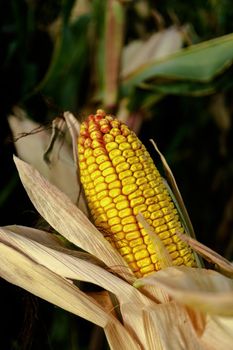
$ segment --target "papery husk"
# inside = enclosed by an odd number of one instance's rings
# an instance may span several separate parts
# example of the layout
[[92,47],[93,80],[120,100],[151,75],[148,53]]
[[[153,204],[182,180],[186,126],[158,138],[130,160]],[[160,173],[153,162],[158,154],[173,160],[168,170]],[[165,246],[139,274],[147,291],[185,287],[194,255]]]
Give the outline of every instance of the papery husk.
[[[46,162],[43,156],[45,153],[50,143],[51,137],[51,132],[44,126],[42,126],[35,122],[29,119],[24,111],[18,107],[13,108],[14,113],[7,118],[14,137],[16,150],[19,157],[36,168],[41,174],[65,193],[75,204],[79,191],[79,186],[78,186],[76,170],[71,149],[61,136],[64,131],[65,124],[63,120],[63,126],[59,124],[60,132],[60,138],[58,135],[53,143],[53,146],[50,153],[49,161]],[[53,128],[58,128],[55,124]],[[53,123],[56,124],[56,118]]]
[[134,285],[139,286],[148,284],[158,286],[167,292],[169,296],[181,304],[191,307],[192,309],[201,311],[210,314],[225,316],[233,316],[233,280],[222,275],[216,271],[197,268],[191,268],[184,266],[177,267],[173,266],[159,271],[156,273],[136,281]]
[[0,230],[0,241],[14,248],[24,254],[37,263],[44,266],[63,278],[67,278],[73,280],[88,282],[102,287],[112,293],[115,294],[121,303],[127,303],[132,302],[136,305],[151,305],[152,302],[132,286],[113,274],[104,269],[104,268],[93,263],[93,260],[87,260],[83,253],[63,248],[57,244],[53,245],[39,242],[38,237],[36,239],[24,237],[22,231],[20,235],[12,229],[2,227]]
[[40,297],[62,308],[104,328],[109,344],[111,349],[115,350],[122,348],[130,350],[135,349],[140,349],[139,345],[131,336],[118,320],[109,313],[108,313],[92,298],[88,296],[67,280],[59,276],[43,266],[36,263],[22,253],[4,243],[0,243],[0,255],[1,259],[0,272],[1,277],[14,284],[19,286]]
[[135,278],[125,261],[121,256],[111,245],[79,209],[70,201],[68,197],[57,188],[50,183],[34,169],[28,164],[16,157],[13,158],[15,162],[22,182],[27,192],[29,197],[37,210],[40,214],[55,230],[63,235],[68,240],[84,250],[95,256],[105,263],[110,268],[115,272],[118,273],[126,279],[132,282]]

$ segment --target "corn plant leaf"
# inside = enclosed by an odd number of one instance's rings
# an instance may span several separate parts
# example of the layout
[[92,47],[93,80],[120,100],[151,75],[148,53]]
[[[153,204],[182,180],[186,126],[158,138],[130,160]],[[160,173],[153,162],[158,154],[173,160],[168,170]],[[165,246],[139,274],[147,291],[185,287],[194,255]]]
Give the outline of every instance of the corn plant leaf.
[[184,266],[180,267],[169,267],[166,269],[158,271],[157,273],[136,281],[135,284],[150,284],[159,286],[163,289],[175,300],[190,307],[207,313],[225,316],[233,316],[233,280],[226,277],[215,271],[196,268],[190,268]]
[[227,35],[185,48],[174,54],[161,60],[155,61],[137,69],[126,77],[122,82],[123,94],[129,94],[133,87],[138,85],[143,82],[156,77],[177,80],[182,80],[207,83],[211,81],[213,78],[222,73],[232,64],[233,54],[233,34],[229,34]]
[[22,182],[32,202],[37,210],[52,227],[70,241],[84,250],[97,257],[113,270],[123,276],[128,280],[135,279],[131,271],[124,260],[119,254],[87,218],[61,191],[50,183],[40,175],[38,171],[18,158],[14,157],[15,162]]
[[153,61],[161,59],[181,49],[183,42],[183,30],[186,28],[178,28],[173,26],[163,30],[162,30],[151,35],[148,39],[144,40],[138,40],[130,41],[130,43],[124,47],[122,57],[121,79],[123,79],[131,73],[140,67]]

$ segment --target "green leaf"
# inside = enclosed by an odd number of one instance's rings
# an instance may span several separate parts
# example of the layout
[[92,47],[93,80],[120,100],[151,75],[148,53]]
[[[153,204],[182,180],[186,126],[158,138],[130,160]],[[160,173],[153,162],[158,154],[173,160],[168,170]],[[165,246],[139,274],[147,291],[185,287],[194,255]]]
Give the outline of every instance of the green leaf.
[[170,79],[173,81],[190,81],[198,83],[208,83],[218,75],[222,73],[231,66],[233,58],[233,34],[224,36],[185,48],[174,54],[162,60],[145,65],[139,68],[123,80],[122,87],[124,95],[128,95],[132,88],[149,79],[162,78]]

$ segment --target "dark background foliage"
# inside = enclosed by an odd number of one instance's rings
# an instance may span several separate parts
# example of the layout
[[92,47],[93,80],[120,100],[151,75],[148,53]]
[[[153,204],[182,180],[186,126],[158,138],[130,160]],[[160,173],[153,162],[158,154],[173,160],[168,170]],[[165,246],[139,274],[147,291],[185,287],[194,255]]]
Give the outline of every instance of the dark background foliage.
[[[37,224],[38,216],[27,197],[21,185],[12,161],[12,154],[16,152],[8,124],[7,117],[15,105],[19,105],[26,110],[31,118],[45,125],[64,110],[70,110],[78,115],[85,116],[90,111],[94,112],[96,107],[104,107],[111,112],[117,111],[124,96],[123,90],[118,85],[118,97],[113,104],[108,104],[103,96],[103,81],[105,62],[102,53],[112,49],[103,45],[105,32],[104,23],[108,9],[108,2],[99,0],[90,1],[58,0],[11,0],[0,3],[0,41],[1,45],[0,56],[0,143],[1,174],[0,191],[1,225],[18,224],[33,226]],[[233,184],[232,129],[233,99],[231,58],[228,68],[220,75],[213,77],[211,94],[189,94],[197,88],[189,80],[183,91],[176,81],[174,94],[166,84],[166,93],[154,103],[141,105],[151,93],[139,85],[127,96],[129,109],[132,116],[136,115],[143,123],[138,131],[140,137],[150,150],[149,138],[153,138],[159,146],[173,170],[199,240],[226,257],[232,260],[233,244],[232,236]],[[107,348],[102,332],[88,323],[53,306],[1,280],[0,284],[1,298],[1,349],[82,349],[103,349]],[[187,1],[147,0],[149,1],[118,1],[124,19],[123,46],[136,39],[144,40],[158,30],[167,28],[174,24],[178,26],[189,25],[189,36],[184,46],[201,42],[233,32],[233,9],[231,0]],[[79,3],[83,4],[82,11],[79,9],[71,24],[70,18],[73,9]],[[206,57],[211,64],[212,57]]]

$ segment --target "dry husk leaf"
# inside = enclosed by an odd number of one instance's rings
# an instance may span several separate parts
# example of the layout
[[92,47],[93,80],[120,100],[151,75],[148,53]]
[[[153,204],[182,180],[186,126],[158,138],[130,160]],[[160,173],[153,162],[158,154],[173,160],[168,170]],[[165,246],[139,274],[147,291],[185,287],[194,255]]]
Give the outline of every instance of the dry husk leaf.
[[22,253],[11,247],[3,243],[0,243],[0,255],[1,259],[0,274],[3,278],[12,283],[19,286],[40,297],[62,308],[104,328],[111,349],[118,349],[122,346],[126,349],[140,349],[140,347],[118,320],[108,313],[92,298],[88,296],[67,280],[56,274],[43,266],[36,263]]
[[15,146],[18,154],[20,158],[33,166],[45,177],[65,193],[73,202],[77,201],[79,190],[75,165],[72,156],[71,148],[65,143],[63,138],[57,136],[52,149],[49,163],[45,162],[43,156],[45,153],[50,142],[51,134],[46,128],[27,118],[26,113],[18,107],[14,107],[14,114],[9,116],[8,121],[12,131],[14,139],[16,139]]
[[233,280],[222,275],[216,271],[197,268],[191,268],[183,266],[177,267],[172,267],[161,270],[156,273],[144,278],[140,279],[135,282],[135,285],[148,284],[159,286],[168,293],[169,296],[180,303],[191,307],[196,310],[213,314],[225,316],[233,316]]

